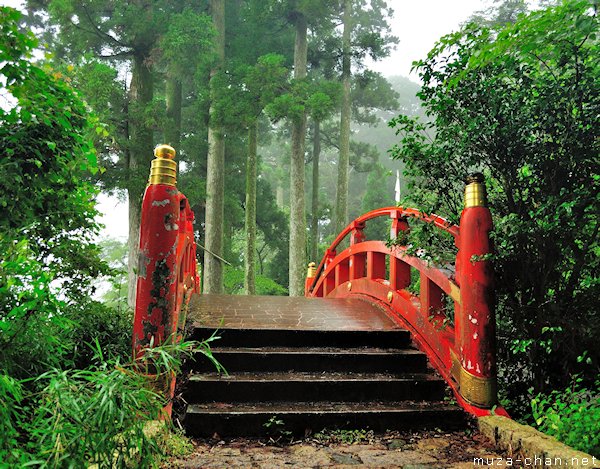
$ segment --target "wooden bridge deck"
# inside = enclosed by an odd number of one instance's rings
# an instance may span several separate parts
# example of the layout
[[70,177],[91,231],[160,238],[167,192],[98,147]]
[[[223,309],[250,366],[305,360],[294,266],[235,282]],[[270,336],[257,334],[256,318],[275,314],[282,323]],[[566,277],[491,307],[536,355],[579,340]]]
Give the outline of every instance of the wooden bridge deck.
[[271,296],[215,295],[196,295],[191,300],[188,318],[194,327],[209,327],[231,329],[319,330],[324,331],[389,331],[401,328],[387,316],[384,311],[371,304],[358,299],[318,298]]

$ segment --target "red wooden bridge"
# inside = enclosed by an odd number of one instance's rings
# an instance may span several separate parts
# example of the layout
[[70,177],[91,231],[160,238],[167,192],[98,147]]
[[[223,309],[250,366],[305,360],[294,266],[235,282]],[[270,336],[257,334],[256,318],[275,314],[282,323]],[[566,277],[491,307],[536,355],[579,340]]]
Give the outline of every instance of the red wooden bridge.
[[[368,427],[378,429],[432,426],[437,427],[462,425],[466,414],[506,413],[496,405],[495,326],[489,232],[493,228],[481,174],[467,178],[464,209],[458,227],[440,217],[409,208],[389,207],[372,211],[349,223],[327,250],[318,267],[311,262],[307,273],[305,298],[200,295],[192,222],[194,218],[185,196],[176,189],[175,150],[165,145],[157,147],[142,207],[139,272],[134,327],[134,354],[142,361],[144,348],[181,338],[186,320],[192,324],[192,339],[206,338],[218,327],[221,338],[212,351],[230,374],[217,374],[209,362],[197,361],[184,392],[189,404],[186,420],[188,431],[195,434],[256,434],[285,422],[286,429],[299,432],[326,426]],[[459,250],[454,263],[440,267],[427,263],[404,244],[411,223],[427,223],[450,234]],[[368,221],[380,217],[391,220],[390,242],[365,239],[364,230]],[[443,394],[452,392],[457,407]]]

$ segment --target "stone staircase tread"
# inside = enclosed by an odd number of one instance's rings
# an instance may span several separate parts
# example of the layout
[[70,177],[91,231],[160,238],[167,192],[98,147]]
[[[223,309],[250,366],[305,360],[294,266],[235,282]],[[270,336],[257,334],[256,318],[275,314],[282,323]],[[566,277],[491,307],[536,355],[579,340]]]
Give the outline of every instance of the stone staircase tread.
[[353,413],[368,413],[373,414],[385,412],[390,413],[428,412],[463,412],[461,408],[456,405],[440,401],[410,401],[406,400],[394,402],[375,402],[371,401],[365,402],[332,402],[328,401],[310,402],[287,401],[254,403],[240,402],[232,403],[216,402],[188,405],[187,414],[252,414],[263,413],[268,415],[291,414],[302,414],[311,413],[315,414],[340,413],[348,412]]
[[443,381],[440,377],[432,373],[374,373],[320,372],[300,372],[296,371],[288,372],[236,372],[230,375],[214,373],[195,373],[190,376],[189,381],[198,383],[219,381],[230,382],[325,382],[329,381],[342,382],[361,382],[365,381],[384,382],[394,382]]

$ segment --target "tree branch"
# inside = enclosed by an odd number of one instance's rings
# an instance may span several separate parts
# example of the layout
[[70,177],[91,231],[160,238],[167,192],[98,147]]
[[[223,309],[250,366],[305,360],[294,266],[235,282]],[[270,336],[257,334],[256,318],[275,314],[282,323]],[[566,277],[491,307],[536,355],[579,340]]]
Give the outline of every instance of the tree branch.
[[[87,18],[88,22],[94,29],[95,34],[99,37],[103,37],[109,40],[109,42],[112,42],[118,46],[127,48],[131,47],[123,43],[111,35],[106,32],[101,30],[99,26],[94,22],[88,10],[85,5],[82,5],[83,10]],[[92,32],[91,30],[87,32]]]

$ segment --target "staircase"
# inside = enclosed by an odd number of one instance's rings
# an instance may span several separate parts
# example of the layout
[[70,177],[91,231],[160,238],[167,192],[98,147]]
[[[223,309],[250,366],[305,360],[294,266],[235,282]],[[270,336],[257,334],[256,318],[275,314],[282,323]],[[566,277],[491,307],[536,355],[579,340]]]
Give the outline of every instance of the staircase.
[[[317,328],[306,329],[302,321],[299,328],[290,328],[286,321],[270,322],[250,303],[227,310],[226,297],[220,297],[216,303],[225,302],[212,313],[213,318],[223,313],[225,326],[219,330],[220,340],[213,342],[213,354],[229,374],[216,374],[213,366],[205,357],[196,360],[184,392],[184,399],[189,403],[185,420],[186,433],[195,436],[255,436],[277,431],[303,435],[326,428],[369,429],[382,432],[388,429],[455,428],[465,424],[465,413],[458,407],[444,402],[446,383],[428,366],[425,354],[411,347],[410,334],[394,325],[376,330],[361,328],[323,330],[323,323]],[[209,337],[215,331],[215,326],[195,325],[191,335],[193,339],[200,340]],[[289,309],[302,310],[304,303],[314,309],[315,304],[326,307],[326,300],[288,299],[295,302]],[[372,308],[368,314],[384,315],[378,309],[358,300],[356,308]],[[243,329],[232,315],[253,316]],[[203,296],[203,306],[195,309],[210,308],[211,301]],[[228,327],[227,322],[239,327]]]

